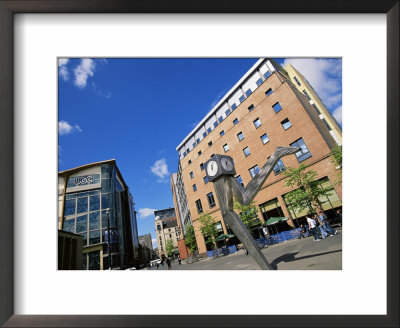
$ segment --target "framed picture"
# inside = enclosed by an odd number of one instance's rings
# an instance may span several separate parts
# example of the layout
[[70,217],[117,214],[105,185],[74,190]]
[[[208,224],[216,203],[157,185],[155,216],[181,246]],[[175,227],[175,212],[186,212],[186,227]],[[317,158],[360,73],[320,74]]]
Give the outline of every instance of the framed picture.
[[[0,323],[5,326],[167,326],[172,324],[176,326],[300,326],[306,320],[309,326],[398,326],[398,184],[398,84],[399,2],[353,1],[339,4],[334,1],[299,3],[295,1],[264,3],[233,1],[229,3],[194,3],[154,1],[149,2],[105,1],[81,2],[59,1],[0,1],[1,84],[0,169],[2,215],[0,221],[0,251],[3,262],[0,283]],[[164,274],[163,280],[174,281],[167,293],[165,283],[158,284],[159,276],[144,277],[143,272],[129,272],[143,286],[133,289],[123,272],[96,272],[75,274],[67,271],[54,274],[57,254],[52,245],[56,207],[47,203],[56,200],[56,181],[57,127],[57,60],[59,56],[80,58],[93,57],[254,57],[339,57],[343,58],[344,90],[344,150],[344,156],[363,155],[363,162],[348,161],[350,176],[344,176],[344,195],[353,202],[350,218],[364,223],[350,222],[348,235],[343,234],[345,259],[342,272],[304,272],[274,271],[263,277],[258,270],[251,277],[256,283],[249,286],[249,273],[208,272],[189,274]],[[303,284],[314,290],[329,286],[327,295],[300,292]],[[363,87],[368,72],[374,72],[373,77],[380,85]],[[117,280],[93,290],[87,281]],[[369,168],[381,167],[382,178],[371,180]],[[373,110],[386,96],[387,110],[379,109],[378,115]],[[359,100],[366,112],[351,111]],[[376,297],[375,311],[365,301]],[[270,286],[271,281],[280,281],[281,290]],[[27,256],[26,248],[35,249],[35,256]],[[35,60],[29,59],[31,49],[35,49]],[[86,13],[102,13],[98,16],[82,16]],[[23,75],[34,67],[36,74]],[[71,295],[71,284],[75,286],[76,296]],[[322,280],[309,287],[309,280],[318,280]],[[35,142],[35,146],[26,143],[27,138]],[[357,174],[360,165],[365,175]],[[372,248],[371,239],[378,242]],[[229,12],[234,15],[215,15]],[[148,40],[157,40],[156,46]],[[36,98],[29,106],[25,103]],[[355,89],[351,84],[363,86]],[[222,292],[224,297],[214,297]],[[386,59],[386,67],[380,63]],[[346,33],[348,38],[339,39]]]

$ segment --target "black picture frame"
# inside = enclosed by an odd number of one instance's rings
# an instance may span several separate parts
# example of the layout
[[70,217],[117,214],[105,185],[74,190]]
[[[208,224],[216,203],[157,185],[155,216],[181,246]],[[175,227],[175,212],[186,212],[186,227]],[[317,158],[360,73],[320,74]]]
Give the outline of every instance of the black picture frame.
[[[242,327],[302,327],[399,327],[399,193],[399,59],[399,1],[393,0],[288,0],[270,1],[248,0],[204,0],[200,1],[170,0],[143,0],[139,1],[119,0],[96,0],[90,1],[58,0],[40,0],[36,1],[2,0],[0,4],[0,148],[0,260],[0,324],[6,327],[158,327],[166,326],[183,327]],[[114,316],[108,315],[14,315],[13,280],[13,212],[14,191],[13,184],[14,169],[13,151],[13,16],[17,13],[385,13],[387,18],[387,213],[387,315],[330,315],[326,316],[320,315],[305,316],[291,315],[286,316],[272,315],[231,316],[223,315],[204,316],[176,315],[171,316],[121,315]],[[372,258],[370,265],[374,265]]]

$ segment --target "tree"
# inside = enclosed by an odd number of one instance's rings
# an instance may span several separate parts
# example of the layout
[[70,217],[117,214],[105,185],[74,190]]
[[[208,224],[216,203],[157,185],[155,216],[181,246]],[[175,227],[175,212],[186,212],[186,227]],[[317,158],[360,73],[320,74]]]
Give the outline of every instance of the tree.
[[246,225],[247,229],[251,231],[252,228],[259,225],[260,224],[257,213],[258,213],[258,209],[253,200],[252,203],[248,205],[243,205],[238,202],[235,199],[234,205],[234,209],[238,210],[239,214],[240,217],[244,224]]
[[215,238],[216,240],[218,234],[216,228],[216,223],[215,219],[211,217],[211,215],[207,213],[203,213],[198,219],[200,223],[200,229],[205,239],[206,244],[211,246],[212,248],[216,248],[215,245],[216,247]]
[[166,251],[168,256],[172,256],[173,252],[175,248],[173,244],[173,243],[172,239],[168,239],[166,243]]
[[294,187],[298,187],[298,188],[288,193],[284,198],[287,200],[289,209],[301,211],[308,208],[310,213],[316,211],[322,211],[322,202],[320,201],[320,197],[325,196],[325,197],[329,196],[329,192],[334,188],[322,188],[320,182],[316,180],[317,174],[314,170],[307,170],[307,165],[302,164],[297,168],[292,168],[288,167],[285,173],[287,179],[285,183],[286,186]]
[[332,149],[331,154],[331,163],[335,165],[338,172],[334,183],[337,185],[341,186],[342,184],[342,146],[339,146],[337,145]]
[[186,234],[185,235],[185,244],[188,248],[192,255],[197,249],[197,243],[195,235],[194,227],[190,224],[187,224],[185,227]]

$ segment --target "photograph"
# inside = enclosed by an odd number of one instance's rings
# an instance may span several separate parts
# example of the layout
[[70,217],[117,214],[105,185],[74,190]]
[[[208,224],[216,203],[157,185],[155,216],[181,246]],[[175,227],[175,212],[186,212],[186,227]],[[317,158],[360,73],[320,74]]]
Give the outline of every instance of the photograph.
[[58,270],[228,270],[342,270],[342,57],[289,57],[276,58],[214,57],[192,58],[58,57],[57,95],[58,117],[58,214],[56,228],[58,244]]

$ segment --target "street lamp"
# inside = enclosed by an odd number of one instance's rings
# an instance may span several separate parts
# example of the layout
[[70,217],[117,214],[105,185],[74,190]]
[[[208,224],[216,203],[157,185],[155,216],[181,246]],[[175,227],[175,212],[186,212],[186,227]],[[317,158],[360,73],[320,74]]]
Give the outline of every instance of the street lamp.
[[112,263],[111,250],[111,246],[110,242],[111,238],[110,229],[110,217],[109,212],[110,214],[110,208],[107,208],[106,211],[107,216],[108,234],[108,252],[109,266],[109,270],[113,269],[112,268]]

